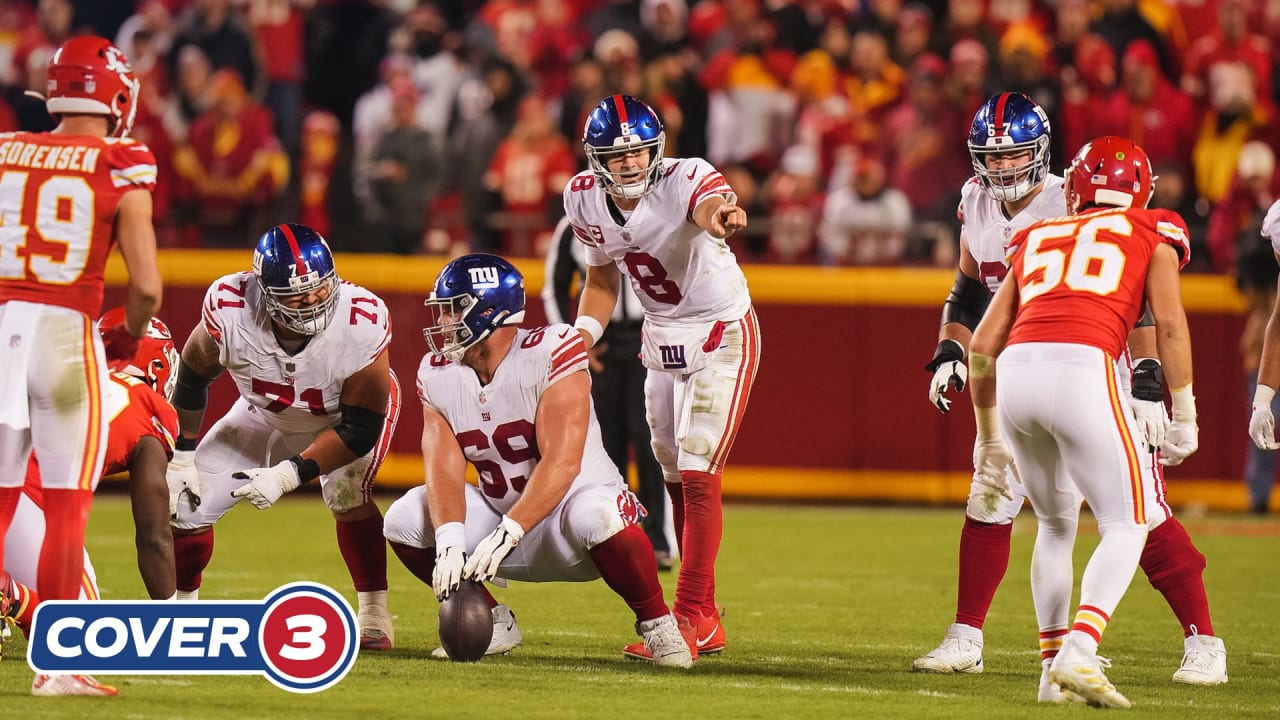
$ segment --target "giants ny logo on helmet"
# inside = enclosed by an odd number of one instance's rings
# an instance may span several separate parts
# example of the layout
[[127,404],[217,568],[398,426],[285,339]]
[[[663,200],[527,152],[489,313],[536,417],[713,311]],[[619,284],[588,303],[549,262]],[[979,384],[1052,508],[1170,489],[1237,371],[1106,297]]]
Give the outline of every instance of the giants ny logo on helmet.
[[491,266],[485,266],[481,267],[473,267],[468,269],[473,288],[480,289],[484,289],[497,288],[500,283],[498,268]]
[[357,617],[344,598],[328,586],[299,581],[278,588],[261,601],[45,601],[35,609],[28,647],[28,665],[38,673],[197,675],[237,675],[260,674],[281,689],[297,693],[319,692],[339,682],[354,665],[358,643]]

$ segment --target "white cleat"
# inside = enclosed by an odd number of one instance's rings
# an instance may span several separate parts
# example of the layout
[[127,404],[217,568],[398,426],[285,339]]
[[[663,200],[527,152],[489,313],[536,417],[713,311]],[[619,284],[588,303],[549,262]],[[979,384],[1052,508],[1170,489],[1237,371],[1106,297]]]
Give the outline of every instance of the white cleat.
[[1228,682],[1225,645],[1219,637],[1193,634],[1184,640],[1185,651],[1180,668],[1173,675],[1172,680],[1177,683],[1208,686],[1224,684]]
[[1074,693],[1091,706],[1105,708],[1127,709],[1131,707],[1130,701],[1117,691],[1104,674],[1103,669],[1112,665],[1108,659],[1077,649],[1073,643],[1066,641],[1050,667],[1049,680],[1059,685],[1062,690]]
[[913,671],[918,672],[947,674],[954,673],[983,673],[983,661],[982,657],[983,637],[981,630],[967,625],[956,623],[948,627],[945,638],[940,645],[927,654],[915,659],[913,663]]
[[671,613],[651,620],[636,623],[636,631],[643,639],[643,645],[651,655],[651,662],[656,665],[666,667],[690,668],[694,664],[689,646],[680,630],[675,618]]
[[100,683],[89,675],[75,674],[37,674],[34,679],[30,693],[35,696],[82,696],[115,697],[120,693],[116,688]]
[[358,615],[358,625],[360,633],[360,650],[384,651],[391,650],[394,645],[394,630],[391,616],[385,605],[367,605],[360,608]]
[[1084,699],[1069,690],[1064,690],[1056,683],[1051,680],[1049,676],[1052,659],[1044,659],[1042,663],[1042,674],[1040,680],[1038,694],[1038,702],[1056,704],[1083,703]]
[[[499,605],[491,609],[494,623],[492,639],[485,655],[496,655],[505,654],[518,647],[522,644],[523,637],[514,614],[507,605]],[[448,659],[448,655],[442,647],[437,647],[431,652],[431,657],[437,659]]]

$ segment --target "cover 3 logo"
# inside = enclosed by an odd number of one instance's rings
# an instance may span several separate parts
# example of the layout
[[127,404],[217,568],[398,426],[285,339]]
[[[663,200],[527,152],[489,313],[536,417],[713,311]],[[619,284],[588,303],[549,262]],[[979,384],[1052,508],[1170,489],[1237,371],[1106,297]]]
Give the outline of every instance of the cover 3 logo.
[[28,665],[38,673],[218,675],[262,674],[277,687],[296,693],[316,693],[337,683],[349,672],[357,656],[358,632],[355,613],[345,599],[333,589],[316,583],[300,582],[280,586],[261,601],[45,601],[35,609],[28,647]]

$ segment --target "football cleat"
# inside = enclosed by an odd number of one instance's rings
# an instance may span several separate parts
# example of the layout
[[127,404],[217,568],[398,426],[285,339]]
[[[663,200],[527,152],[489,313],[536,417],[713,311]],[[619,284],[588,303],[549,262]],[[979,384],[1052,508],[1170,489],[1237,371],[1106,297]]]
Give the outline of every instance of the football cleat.
[[1084,702],[1083,698],[1068,690],[1064,690],[1056,683],[1051,680],[1049,676],[1052,658],[1042,660],[1042,674],[1040,679],[1038,695],[1038,702],[1055,704],[1078,703]]
[[[518,647],[522,644],[523,637],[513,612],[505,605],[498,605],[492,609],[494,625],[492,638],[489,646],[485,653],[486,656],[505,654]],[[448,655],[443,647],[437,647],[431,652],[431,657],[437,659],[448,659]]]
[[[646,638],[643,642],[629,644],[624,647],[623,653],[625,658],[635,660],[654,662],[654,652],[644,631],[647,624],[661,622],[663,617],[636,624],[637,633]],[[697,628],[686,618],[671,615],[674,619],[679,633],[689,651],[690,662],[698,660],[699,655],[697,640]]]
[[659,666],[687,668],[691,667],[695,656],[674,616],[669,614],[658,618],[636,623],[636,632],[643,638],[642,645],[648,652],[650,661]]
[[982,673],[984,668],[982,655],[983,637],[981,630],[968,625],[954,623],[948,628],[941,644],[927,654],[913,660],[913,672],[920,672],[945,674],[956,673]]
[[100,683],[90,676],[81,674],[37,674],[34,679],[31,690],[32,695],[39,696],[82,696],[115,697],[120,693],[116,688]]
[[725,632],[718,613],[709,615],[702,615],[698,620],[696,627],[697,648],[699,655],[715,655],[723,652],[726,646]]
[[1217,637],[1198,634],[1194,633],[1184,640],[1185,651],[1180,668],[1173,675],[1173,682],[1195,685],[1217,685],[1227,683],[1226,653],[1223,641]]
[[367,605],[359,609],[358,618],[358,625],[360,629],[360,650],[384,651],[392,649],[394,642],[394,633],[392,620],[386,607],[378,605]]
[[1067,640],[1050,666],[1049,681],[1055,683],[1063,690],[1076,694],[1092,707],[1127,709],[1131,707],[1130,701],[1117,691],[1104,674],[1103,670],[1111,665],[1109,660],[1076,648],[1075,644]]

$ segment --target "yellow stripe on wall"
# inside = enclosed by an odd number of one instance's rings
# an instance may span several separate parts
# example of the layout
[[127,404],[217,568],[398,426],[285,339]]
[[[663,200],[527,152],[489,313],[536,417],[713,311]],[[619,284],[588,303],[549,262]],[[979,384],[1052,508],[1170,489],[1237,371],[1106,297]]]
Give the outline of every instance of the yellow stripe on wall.
[[[812,266],[744,265],[753,299],[759,304],[821,305],[874,305],[941,308],[955,277],[954,269],[894,268],[831,268]],[[337,265],[340,277],[376,291],[415,293],[425,297],[441,267],[450,259],[444,256],[403,256],[367,254],[338,254]],[[160,267],[165,284],[203,288],[220,276],[251,268],[251,249],[237,250],[166,249],[159,252]],[[1244,312],[1244,301],[1228,278],[1216,275],[1185,275],[1182,279],[1183,300],[1187,310],[1205,312]],[[525,276],[528,295],[537,295],[543,284],[544,266],[540,260],[525,258],[513,260]],[[119,253],[112,253],[105,277],[110,285],[124,285],[128,279]]]

